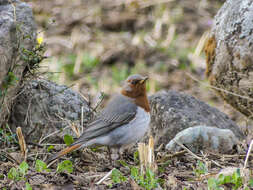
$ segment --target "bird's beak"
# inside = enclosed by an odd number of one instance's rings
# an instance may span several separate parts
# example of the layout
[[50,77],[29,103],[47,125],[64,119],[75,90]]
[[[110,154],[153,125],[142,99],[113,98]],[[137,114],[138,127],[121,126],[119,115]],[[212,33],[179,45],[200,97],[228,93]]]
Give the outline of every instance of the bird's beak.
[[144,77],[143,78],[140,82],[142,84],[147,81],[145,80],[148,80],[148,77],[146,76]]

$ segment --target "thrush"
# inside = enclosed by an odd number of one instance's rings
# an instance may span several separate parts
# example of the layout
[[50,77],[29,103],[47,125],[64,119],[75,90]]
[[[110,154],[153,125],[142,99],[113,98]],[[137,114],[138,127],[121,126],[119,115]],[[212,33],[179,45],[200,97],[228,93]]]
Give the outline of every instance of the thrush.
[[124,83],[120,94],[117,95],[112,98],[107,105],[87,127],[84,131],[82,135],[71,145],[65,149],[48,159],[48,163],[74,150],[90,146],[97,145],[102,145],[106,146],[120,150],[120,148],[138,141],[142,138],[149,129],[150,117],[150,107],[147,96],[146,89],[146,80],[149,78],[137,74],[128,77]]

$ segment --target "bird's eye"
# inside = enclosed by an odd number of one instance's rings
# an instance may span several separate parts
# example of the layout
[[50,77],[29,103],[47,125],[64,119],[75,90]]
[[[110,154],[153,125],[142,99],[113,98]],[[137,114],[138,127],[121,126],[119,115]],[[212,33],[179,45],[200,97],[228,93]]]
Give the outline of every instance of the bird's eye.
[[137,80],[133,80],[132,79],[131,84],[135,85],[139,82]]

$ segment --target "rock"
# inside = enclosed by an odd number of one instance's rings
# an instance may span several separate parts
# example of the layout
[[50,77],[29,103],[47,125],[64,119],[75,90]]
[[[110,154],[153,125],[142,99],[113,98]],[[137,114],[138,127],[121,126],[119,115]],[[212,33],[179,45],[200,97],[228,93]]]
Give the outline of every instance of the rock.
[[180,132],[166,145],[166,149],[170,151],[175,151],[173,152],[179,151],[183,149],[178,143],[182,144],[188,148],[190,150],[195,153],[199,153],[201,151],[207,152],[208,151],[220,153],[231,153],[231,152],[236,146],[238,142],[238,140],[230,129],[220,129],[215,127],[211,127],[203,126],[199,126],[191,127],[184,130]]
[[22,47],[29,50],[32,50],[36,43],[36,27],[33,16],[31,8],[25,3],[18,0],[0,0],[0,126],[7,120],[10,114],[9,111],[11,108],[13,98],[16,94],[20,82],[22,78],[22,74],[27,63],[21,59],[20,52]]
[[166,145],[169,141],[175,137],[177,133],[187,128],[199,125],[212,126],[223,129],[230,129],[234,133],[237,138],[242,139],[243,135],[239,128],[227,115],[199,100],[189,95],[188,95],[174,91],[160,91],[149,97],[151,108],[151,133],[154,137],[156,146],[160,146],[162,144]]
[[[40,79],[42,80],[36,80],[25,83],[25,84],[15,101],[15,104],[12,112],[10,125],[13,131],[19,125],[22,129],[23,133],[28,141],[38,141],[41,137],[52,133],[58,130],[62,130],[65,126],[70,126],[72,122],[80,124],[81,116],[81,110],[83,106],[84,124],[91,120],[92,112],[86,100],[79,94],[75,92],[69,88],[65,86],[56,84],[52,82]],[[64,130],[63,134],[59,132],[51,137],[54,139],[66,133],[70,134],[74,134],[71,128],[67,129],[69,130]]]
[[253,0],[227,0],[218,12],[216,16],[212,27],[210,36],[205,45],[206,63],[206,74],[211,85],[216,87],[217,94],[236,109],[251,119],[253,116],[253,42],[253,37],[252,33],[253,29]]

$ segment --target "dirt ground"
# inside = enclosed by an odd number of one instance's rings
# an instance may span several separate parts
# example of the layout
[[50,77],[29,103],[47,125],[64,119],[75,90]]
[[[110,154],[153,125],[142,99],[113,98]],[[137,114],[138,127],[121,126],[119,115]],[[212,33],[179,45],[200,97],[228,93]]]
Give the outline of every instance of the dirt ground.
[[[190,94],[224,112],[242,128],[246,135],[252,131],[248,119],[221,100],[209,86],[205,76],[205,58],[202,50],[204,41],[212,24],[213,18],[224,1],[192,0],[159,0],[155,1],[149,0],[77,0],[73,1],[55,0],[36,0],[27,2],[32,6],[38,27],[38,35],[43,37],[43,42],[47,44],[46,59],[41,65],[41,72],[47,72],[42,77],[48,78],[62,84],[70,86],[87,98],[90,96],[94,105],[101,91],[107,95],[107,99],[119,90],[120,84],[129,74],[138,73],[148,75],[150,79],[148,86],[149,95],[163,89],[171,89]],[[55,172],[57,165],[53,163],[51,172],[37,172],[34,168],[36,159],[46,160],[49,155],[62,149],[65,145],[60,142],[53,150],[48,151],[49,144],[45,145],[32,144],[28,145],[28,154],[27,161],[30,167],[26,176],[27,180],[34,189],[140,189],[131,177],[129,168],[119,163],[111,164],[108,160],[108,154],[106,148],[88,149],[65,156],[73,162],[74,171],[70,173],[60,173]],[[234,155],[223,155],[211,153],[204,153],[197,155],[201,160],[184,151],[176,154],[165,152],[163,146],[155,151],[157,168],[156,175],[161,181],[161,189],[207,189],[207,179],[214,176],[222,169],[230,167],[243,167],[248,141],[243,141],[237,151]],[[15,167],[20,157],[18,143],[9,143],[1,150],[0,165],[0,173],[6,176],[11,167]],[[109,178],[97,186],[96,183],[115,167],[120,170],[127,180],[118,184],[114,184]],[[22,180],[17,183],[7,179],[0,181],[0,189],[20,189],[26,183]],[[136,149],[132,149],[124,155],[124,162],[131,166],[138,166],[138,162],[133,155]],[[197,175],[196,171],[198,160],[206,164],[208,170],[206,174]],[[250,156],[249,167],[253,169],[253,163]],[[232,189],[229,185],[224,189]]]

